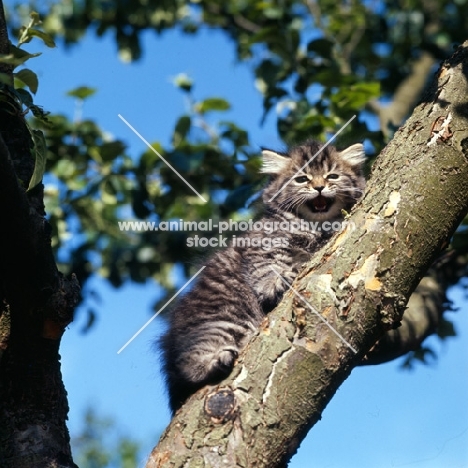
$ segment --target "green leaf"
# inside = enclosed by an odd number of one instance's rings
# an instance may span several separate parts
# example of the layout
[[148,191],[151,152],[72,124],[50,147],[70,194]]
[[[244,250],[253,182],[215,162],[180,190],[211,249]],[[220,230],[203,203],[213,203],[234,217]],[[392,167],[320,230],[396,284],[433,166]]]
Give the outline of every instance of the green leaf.
[[32,135],[34,144],[35,164],[33,174],[29,183],[27,191],[31,190],[42,181],[43,176],[45,172],[46,161],[47,157],[47,148],[45,138],[42,132],[38,130],[32,130]]
[[331,96],[331,101],[341,109],[348,110],[354,110],[358,111],[363,108],[365,104],[369,102],[371,99],[376,98],[381,95],[380,83],[376,82],[368,82],[366,83],[357,83],[341,89]]
[[191,126],[191,120],[189,116],[182,116],[177,122],[174,132],[173,139],[173,145],[176,147],[183,141],[187,138],[186,137],[190,130]]
[[[143,154],[140,160],[140,165],[145,171],[149,168],[154,167],[160,159],[158,155],[152,150],[148,149]],[[151,143],[151,147],[159,154],[164,154],[165,151],[162,145],[158,142],[153,142],[155,143]]]
[[254,188],[253,184],[244,184],[230,192],[223,204],[223,211],[226,211],[227,213],[231,213],[245,207],[248,199],[252,196],[254,192]]
[[34,11],[33,11],[31,12],[30,13],[30,17],[31,19],[30,26],[35,26],[33,25],[41,24],[42,22],[38,13]]
[[138,218],[143,219],[147,218],[151,214],[148,191],[145,180],[140,180],[136,188],[131,190],[131,194],[132,200],[131,204],[133,211]]
[[[11,85],[11,78],[9,74],[5,73],[0,73],[0,83],[2,83],[6,85]],[[1,63],[1,59],[0,61]]]
[[107,142],[103,143],[99,149],[99,152],[101,156],[103,161],[113,161],[119,156],[123,154],[125,150],[125,145],[120,141],[113,141],[111,142]]
[[33,99],[30,93],[24,89],[17,89],[16,88],[15,93],[22,104],[29,108],[34,105]]
[[77,172],[76,164],[72,161],[63,159],[59,160],[53,169],[54,174],[58,176],[61,180],[66,180],[76,176]]
[[96,88],[92,88],[83,86],[76,88],[67,92],[66,95],[69,96],[75,97],[79,99],[84,100],[89,97],[95,94],[97,90]]
[[220,122],[220,125],[226,129],[221,132],[221,137],[232,141],[236,147],[248,146],[249,143],[248,132],[231,122]]
[[264,59],[261,63],[255,70],[255,74],[257,78],[265,83],[269,87],[275,87],[280,79],[281,71],[281,66],[276,62],[270,59]]
[[279,7],[273,7],[269,6],[263,10],[263,14],[268,18],[273,19],[278,19],[282,17],[284,13],[284,12],[283,8]]
[[172,81],[175,86],[188,93],[192,90],[193,85],[193,81],[187,74],[183,73],[177,75]]
[[35,29],[29,29],[28,31],[29,35],[31,38],[36,37],[42,40],[47,47],[51,48],[55,48],[57,46],[56,45],[52,37],[48,34],[42,31]]
[[457,335],[454,324],[448,320],[442,317],[442,319],[439,324],[437,332],[438,336],[442,339],[445,339],[449,337],[453,337],[457,336]]
[[322,57],[326,58],[330,58],[333,48],[333,44],[330,40],[323,38],[313,40],[308,43],[307,48],[308,52],[313,52]]
[[7,64],[15,65],[15,67],[22,64],[31,58],[33,58],[41,55],[41,53],[36,53],[32,54],[28,53],[21,49],[13,45],[10,45],[10,54],[6,55],[4,54],[0,54],[0,62]]
[[14,77],[18,79],[19,80],[30,89],[33,94],[36,94],[38,87],[38,79],[36,74],[30,70],[28,69],[23,69],[18,72],[14,73]]
[[32,104],[29,108],[34,116],[36,118],[46,125],[50,126],[51,122],[48,119],[48,115],[51,113],[48,111],[44,111],[42,107]]
[[179,152],[175,152],[170,155],[170,162],[172,166],[176,168],[176,170],[183,173],[187,173],[189,171],[190,167],[190,162],[187,154]]
[[224,111],[230,109],[230,105],[228,101],[222,98],[209,98],[199,102],[195,104],[195,110],[201,114],[205,114],[206,112],[213,111]]
[[83,326],[80,331],[83,334],[87,333],[93,326],[96,320],[96,313],[92,308],[88,308],[87,313],[87,317],[86,322]]
[[42,24],[42,22],[38,13],[33,11],[29,14],[31,19],[28,25],[20,28],[19,35],[18,45],[30,42],[33,37],[37,37],[43,41],[45,45],[52,48],[56,46],[51,36],[43,31],[33,28],[37,25]]

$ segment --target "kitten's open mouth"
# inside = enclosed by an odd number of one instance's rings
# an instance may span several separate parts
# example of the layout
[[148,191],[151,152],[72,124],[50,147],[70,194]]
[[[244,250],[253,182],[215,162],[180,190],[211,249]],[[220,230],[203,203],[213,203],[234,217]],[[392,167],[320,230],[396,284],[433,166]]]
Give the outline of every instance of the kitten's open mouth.
[[315,198],[314,199],[307,202],[307,206],[314,212],[327,212],[330,208],[333,203],[334,199],[327,198],[321,195],[320,195]]

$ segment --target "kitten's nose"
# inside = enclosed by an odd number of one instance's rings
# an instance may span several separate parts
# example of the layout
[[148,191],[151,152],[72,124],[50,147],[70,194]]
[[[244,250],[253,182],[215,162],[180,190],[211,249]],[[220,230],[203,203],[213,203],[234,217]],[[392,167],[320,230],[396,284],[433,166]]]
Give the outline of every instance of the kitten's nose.
[[326,187],[322,186],[314,186],[316,187],[312,187],[319,192],[320,194],[321,192],[321,191]]

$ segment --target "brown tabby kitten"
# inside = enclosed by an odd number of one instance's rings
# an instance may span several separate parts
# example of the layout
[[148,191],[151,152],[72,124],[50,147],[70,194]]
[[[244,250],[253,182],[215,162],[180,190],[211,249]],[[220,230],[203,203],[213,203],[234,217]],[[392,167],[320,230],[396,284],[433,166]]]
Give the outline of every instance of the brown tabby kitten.
[[[286,154],[264,149],[262,172],[272,177],[262,193],[266,213],[260,222],[264,228],[252,230],[242,237],[236,237],[228,248],[218,252],[208,260],[193,289],[180,300],[170,315],[169,328],[161,341],[171,409],[174,413],[192,393],[206,384],[218,382],[229,374],[239,353],[257,329],[265,314],[277,305],[288,286],[271,268],[272,267],[290,284],[296,276],[301,266],[333,233],[329,227],[330,222],[342,220],[342,209],[349,210],[362,195],[366,183],[361,170],[365,157],[363,145],[356,144],[340,152],[332,146],[324,147],[313,140],[294,147]],[[297,228],[302,221],[319,223],[309,229]],[[276,221],[277,229],[272,232],[271,228]],[[295,222],[296,228],[290,228]]]

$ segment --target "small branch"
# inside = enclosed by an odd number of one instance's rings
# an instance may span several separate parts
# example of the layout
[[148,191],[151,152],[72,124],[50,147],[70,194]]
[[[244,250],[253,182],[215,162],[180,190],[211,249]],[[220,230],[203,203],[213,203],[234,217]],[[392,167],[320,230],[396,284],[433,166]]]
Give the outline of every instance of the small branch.
[[318,1],[314,0],[307,0],[306,5],[313,21],[314,26],[318,29],[322,30],[322,32],[325,28],[323,26],[321,10]]
[[343,45],[342,70],[342,74],[348,74],[352,72],[351,63],[351,55],[361,39],[365,31],[365,27],[357,27],[352,34],[350,39],[347,43]]
[[377,115],[380,115],[382,109],[382,105],[376,100],[372,100],[372,101],[367,102],[365,106],[365,109]]
[[260,31],[261,27],[239,14],[235,15],[234,16],[234,21],[240,28],[252,33],[256,33]]
[[404,79],[398,87],[394,95],[394,98],[391,104],[385,107],[380,106],[379,115],[380,123],[382,131],[387,135],[391,132],[391,127],[398,127],[411,111],[419,98],[429,75],[430,71],[435,63],[435,59],[429,53],[424,51],[418,59],[414,61],[410,74]]
[[[261,30],[261,26],[254,23],[244,16],[240,14],[237,14],[232,17],[233,22],[240,28],[252,33],[255,33]],[[221,15],[221,9],[217,4],[212,3],[207,5],[206,7],[209,12],[215,15]]]

